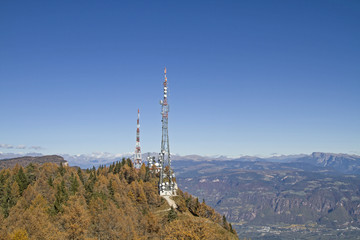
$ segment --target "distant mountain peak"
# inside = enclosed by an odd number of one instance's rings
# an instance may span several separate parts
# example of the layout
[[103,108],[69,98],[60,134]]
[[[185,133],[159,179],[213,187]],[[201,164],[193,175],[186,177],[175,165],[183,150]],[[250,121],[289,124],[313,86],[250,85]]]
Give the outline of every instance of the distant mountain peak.
[[37,157],[31,156],[26,156],[0,160],[0,169],[13,167],[17,164],[21,165],[21,166],[25,167],[31,163],[42,164],[50,162],[51,163],[57,163],[55,164],[66,163],[67,165],[67,161],[62,157],[57,155],[47,155],[45,156],[35,156]]

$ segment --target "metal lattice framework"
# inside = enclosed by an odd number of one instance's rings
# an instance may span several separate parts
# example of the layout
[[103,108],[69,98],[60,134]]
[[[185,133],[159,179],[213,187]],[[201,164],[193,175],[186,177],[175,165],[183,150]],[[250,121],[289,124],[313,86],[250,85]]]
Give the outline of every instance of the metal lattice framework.
[[168,92],[166,71],[166,67],[164,70],[164,77],[165,79],[163,84],[164,86],[164,95],[163,100],[160,101],[160,105],[162,106],[161,112],[162,116],[162,132],[161,151],[159,154],[160,171],[159,188],[159,195],[176,195],[176,191],[177,187],[175,180],[175,176],[171,167],[171,159],[169,143],[168,128],[168,119],[169,107],[167,98]]
[[140,115],[139,110],[138,108],[137,126],[136,137],[136,145],[134,159],[134,164],[135,168],[139,169],[141,167],[142,163],[141,149],[140,144],[140,126],[139,119]]

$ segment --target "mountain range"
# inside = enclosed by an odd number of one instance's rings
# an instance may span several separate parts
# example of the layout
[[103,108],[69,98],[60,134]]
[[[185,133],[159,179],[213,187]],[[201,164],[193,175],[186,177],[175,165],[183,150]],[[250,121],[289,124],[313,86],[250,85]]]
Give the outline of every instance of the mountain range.
[[360,156],[343,154],[320,153],[316,152],[309,155],[285,156],[274,158],[240,157],[236,159],[220,161],[202,161],[184,160],[174,161],[173,166],[177,175],[177,180],[179,187],[205,201],[232,222],[240,237],[250,237],[256,239],[360,239]]
[[[304,163],[327,168],[332,168],[345,173],[359,172],[360,166],[359,160],[360,156],[356,155],[343,154],[339,153],[330,153],[314,152],[311,154],[281,155],[277,156],[265,157],[251,156],[231,157],[223,155],[211,156],[205,156],[193,154],[191,155],[180,155],[176,154],[171,156],[172,161],[176,162],[179,161],[186,161],[209,162],[218,161],[251,162],[263,162],[286,163]],[[90,154],[79,154],[75,155],[67,154],[56,154],[61,156],[73,166],[78,166],[82,168],[89,168],[93,166],[106,165],[113,163],[111,162],[122,160],[122,158],[133,158],[133,153],[114,154],[105,152],[95,152]],[[38,156],[43,156],[43,154],[34,152],[26,153],[4,153],[0,152],[0,160],[27,156],[37,157]],[[158,156],[158,153],[152,152],[144,153],[142,155],[143,162],[147,163],[147,156]]]

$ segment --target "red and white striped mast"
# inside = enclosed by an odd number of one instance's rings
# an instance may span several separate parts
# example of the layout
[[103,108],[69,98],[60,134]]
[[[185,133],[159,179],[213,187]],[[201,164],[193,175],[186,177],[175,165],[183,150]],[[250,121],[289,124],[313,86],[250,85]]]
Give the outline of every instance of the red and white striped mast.
[[139,110],[138,108],[137,126],[136,137],[136,144],[134,160],[134,164],[135,168],[139,169],[141,167],[142,163],[141,151],[140,144],[140,126],[139,119],[140,115]]

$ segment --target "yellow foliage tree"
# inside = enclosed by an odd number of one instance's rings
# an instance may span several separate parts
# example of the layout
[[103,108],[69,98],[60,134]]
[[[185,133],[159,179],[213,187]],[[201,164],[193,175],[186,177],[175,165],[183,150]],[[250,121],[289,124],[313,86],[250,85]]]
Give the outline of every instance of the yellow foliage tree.
[[29,208],[25,212],[21,220],[22,224],[24,225],[32,239],[41,240],[54,240],[58,239],[57,230],[51,222],[47,210],[48,203],[39,193],[36,198],[32,202]]
[[10,240],[29,240],[28,235],[28,234],[25,229],[15,229],[10,235],[10,237],[9,235]]
[[138,173],[139,174],[139,178],[143,181],[145,181],[146,173],[146,168],[145,164],[142,164]]
[[67,204],[64,208],[64,212],[61,218],[62,225],[65,231],[66,239],[72,240],[79,239],[85,239],[87,233],[90,220],[85,204],[85,198],[75,195],[70,198]]

